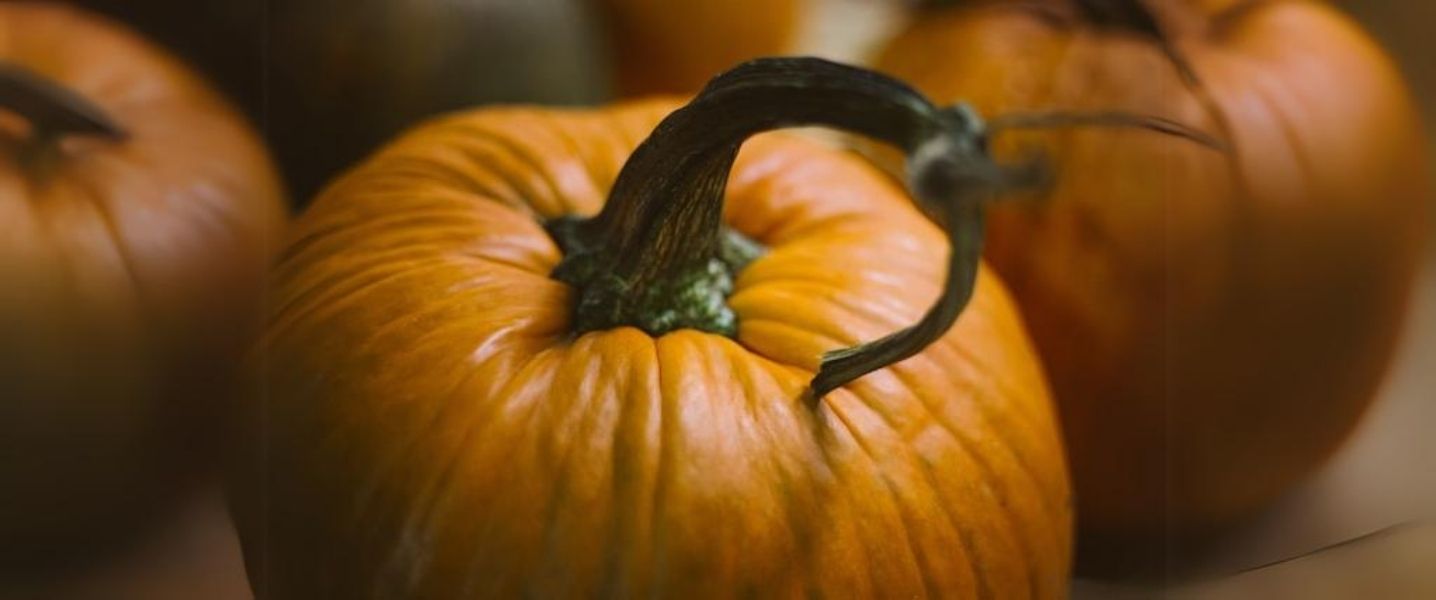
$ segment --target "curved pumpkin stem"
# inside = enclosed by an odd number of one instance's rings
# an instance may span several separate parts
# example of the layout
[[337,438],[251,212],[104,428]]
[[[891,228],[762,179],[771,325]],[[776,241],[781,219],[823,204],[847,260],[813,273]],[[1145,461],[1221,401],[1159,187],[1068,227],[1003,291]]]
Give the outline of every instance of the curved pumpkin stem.
[[632,324],[656,336],[683,327],[735,336],[737,320],[725,303],[735,272],[756,254],[755,245],[722,228],[721,216],[726,182],[739,148],[748,137],[774,129],[813,125],[825,125],[877,138],[911,151],[933,137],[948,134],[951,120],[914,90],[896,80],[861,69],[812,58],[778,58],[750,61],[712,80],[692,102],[668,116],[634,152],[620,172],[602,212],[588,220],[563,219],[548,225],[566,255],[553,275],[580,290],[574,323],[577,333]]
[[1033,186],[1045,179],[1037,163],[1017,168],[1004,168],[993,162],[987,152],[985,126],[964,104],[948,110],[958,118],[945,134],[933,137],[908,156],[909,188],[919,201],[937,214],[947,234],[950,248],[946,278],[941,296],[917,324],[869,343],[824,354],[819,371],[810,384],[811,402],[816,402],[829,392],[867,374],[915,355],[943,336],[957,319],[972,297],[981,258],[986,218],[986,204],[1005,188]]
[[118,140],[126,137],[127,133],[96,105],[74,92],[50,80],[17,65],[0,62],[0,108],[7,109],[27,120],[32,128],[31,139],[42,144],[66,135],[86,135]]
[[[1099,26],[1113,27],[1148,37],[1154,42],[1176,71],[1183,84],[1195,97],[1215,123],[1225,141],[1224,146],[1231,147],[1234,143],[1233,132],[1229,120],[1186,55],[1178,49],[1171,34],[1162,25],[1158,17],[1147,4],[1148,0],[1073,0],[1089,22]],[[1245,0],[1226,10],[1226,16],[1250,9],[1258,4],[1260,0]]]
[[[915,355],[945,334],[971,299],[980,262],[987,204],[1004,191],[1041,185],[1048,174],[1041,163],[999,165],[988,152],[989,127],[965,104],[940,108],[903,83],[877,73],[813,58],[772,58],[750,61],[714,79],[692,102],[665,118],[625,163],[600,214],[588,219],[564,218],[547,225],[565,255],[552,276],[577,288],[574,324],[575,333],[633,325],[655,336],[684,327],[735,336],[737,320],[725,303],[736,271],[759,254],[756,245],[721,227],[726,182],[741,143],[749,137],[772,129],[819,125],[841,129],[892,144],[907,153],[908,189],[927,210],[938,216],[950,243],[947,277],[940,297],[917,324],[869,343],[827,353],[810,385],[810,401],[866,374]],[[1197,138],[1201,135],[1171,123],[1141,117],[1103,113],[1011,116],[1000,120],[1003,128],[1097,125],[1137,126]]]
[[1052,129],[1068,127],[1093,127],[1142,129],[1184,139],[1226,154],[1230,149],[1222,140],[1168,119],[1139,115],[1118,111],[1083,112],[1079,111],[1045,111],[1002,114],[989,120],[989,134],[1012,129]]
[[944,219],[952,247],[948,277],[942,297],[917,325],[862,346],[827,354],[812,384],[814,399],[858,377],[918,353],[947,330],[971,297],[980,257],[985,202],[1003,187],[1013,173],[995,164],[986,153],[985,126],[966,107],[938,108],[903,83],[873,72],[813,58],[773,58],[748,62],[714,79],[691,103],[668,116],[632,155],[619,174],[604,210],[590,220],[559,220],[548,226],[566,254],[553,276],[578,288],[574,327],[580,332],[633,324],[655,335],[683,327],[734,335],[737,322],[724,302],[734,270],[754,254],[733,251],[743,245],[720,226],[726,182],[741,143],[755,134],[779,128],[819,125],[829,126],[887,142],[905,151],[910,158],[911,188],[916,197]]

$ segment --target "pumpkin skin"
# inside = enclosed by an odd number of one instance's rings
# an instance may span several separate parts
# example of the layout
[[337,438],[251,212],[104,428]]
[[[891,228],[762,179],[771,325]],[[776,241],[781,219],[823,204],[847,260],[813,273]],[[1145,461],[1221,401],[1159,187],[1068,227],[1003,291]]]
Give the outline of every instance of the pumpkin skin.
[[129,136],[122,140],[64,137],[36,152],[29,135],[34,124],[9,111],[0,116],[0,332],[0,504],[0,536],[6,548],[0,561],[43,559],[52,547],[71,558],[100,538],[136,524],[203,456],[226,377],[260,323],[259,300],[270,247],[284,220],[282,187],[257,137],[223,101],[171,57],[119,26],[71,8],[50,4],[0,3],[0,61],[29,70],[89,101],[113,119]]
[[[986,256],[1009,283],[1050,373],[1071,455],[1083,535],[1137,536],[1196,533],[1253,514],[1314,471],[1346,439],[1373,398],[1393,350],[1419,254],[1427,195],[1421,128],[1400,75],[1385,54],[1352,23],[1328,6],[1310,2],[1146,2],[1228,123],[1230,156],[1138,133],[1086,130],[1005,138],[1009,153],[1042,149],[1057,167],[1056,183],[1038,204],[993,211]],[[1114,29],[1056,22],[1024,9],[998,4],[924,13],[880,57],[881,69],[908,80],[938,101],[966,99],[986,114],[1051,109],[1122,110],[1168,118],[1220,134],[1222,130],[1152,39]],[[1063,10],[1067,2],[1035,3]]]
[[695,92],[718,73],[746,59],[791,52],[806,5],[805,0],[687,0],[680,2],[668,0],[591,0],[596,6],[614,61],[616,92],[625,98],[654,94]]
[[257,468],[238,480],[236,508],[249,574],[260,598],[597,596],[846,596],[1063,597],[1067,586],[1071,519],[1064,459],[1043,377],[1002,284],[984,268],[971,304],[948,335],[921,354],[832,393],[814,410],[800,400],[822,351],[881,335],[918,317],[937,294],[945,241],[891,181],[855,157],[782,133],[759,136],[743,147],[728,187],[725,220],[770,249],[741,272],[729,304],[739,316],[738,339],[684,329],[656,338],[630,326],[570,336],[571,288],[548,277],[561,255],[538,220],[596,212],[632,149],[675,104],[659,101],[588,111],[496,108],[448,117],[412,131],[333,184],[299,220],[275,275],[274,302],[256,373],[268,401],[255,411]]

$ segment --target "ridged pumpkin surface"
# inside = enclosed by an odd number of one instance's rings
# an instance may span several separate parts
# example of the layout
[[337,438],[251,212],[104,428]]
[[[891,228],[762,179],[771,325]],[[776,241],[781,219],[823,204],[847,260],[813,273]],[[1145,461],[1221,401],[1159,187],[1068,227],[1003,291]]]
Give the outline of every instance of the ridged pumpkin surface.
[[742,271],[729,302],[740,318],[737,339],[684,329],[656,339],[630,327],[570,335],[572,290],[548,277],[561,255],[540,224],[559,215],[595,213],[628,154],[675,104],[660,101],[579,113],[519,108],[477,111],[433,122],[405,136],[332,185],[302,217],[278,271],[267,338],[257,353],[265,406],[257,412],[261,471],[240,490],[240,529],[251,577],[261,598],[539,597],[1063,597],[1067,586],[1071,516],[1063,455],[1044,380],[1012,305],[998,280],[984,270],[971,305],[948,335],[920,355],[836,391],[812,409],[802,398],[822,352],[880,336],[915,321],[938,294],[946,243],[938,230],[913,209],[903,191],[857,158],[781,133],[761,136],[744,147],[732,176],[726,203],[728,224],[765,245],[769,251]]

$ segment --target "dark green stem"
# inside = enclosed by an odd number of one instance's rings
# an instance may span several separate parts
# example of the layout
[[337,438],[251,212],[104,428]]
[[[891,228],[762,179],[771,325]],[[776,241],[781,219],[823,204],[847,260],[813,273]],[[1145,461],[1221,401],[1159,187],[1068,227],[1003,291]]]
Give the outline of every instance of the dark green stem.
[[580,332],[632,324],[656,335],[679,328],[692,328],[733,335],[737,324],[724,300],[735,270],[748,254],[731,252],[739,243],[723,233],[721,220],[725,183],[741,143],[757,133],[780,128],[819,125],[837,128],[890,143],[910,155],[913,194],[946,221],[952,246],[949,275],[942,298],[917,325],[869,344],[828,354],[813,382],[814,398],[872,371],[916,354],[947,330],[971,297],[981,248],[984,202],[1000,188],[1005,172],[987,157],[982,123],[965,107],[938,108],[906,85],[877,73],[812,58],[756,59],[714,79],[690,104],[672,114],[638,147],[620,173],[602,213],[588,220],[561,220],[549,225],[566,254],[553,276],[578,288],[574,327]]
[[721,220],[726,181],[740,145],[750,136],[773,129],[811,125],[825,125],[863,134],[911,149],[943,127],[939,111],[906,85],[871,72],[816,59],[764,59],[742,65],[712,81],[691,103],[668,116],[636,150],[620,172],[603,211],[589,220],[551,223],[550,229],[566,253],[554,276],[579,288],[574,327],[579,332],[632,324],[656,336],[682,327],[735,335],[737,322],[725,301],[737,269],[752,253],[737,250],[751,244],[723,231]]
[[[1004,172],[991,162],[953,161],[947,149],[938,148],[931,153],[920,151],[909,160],[909,169],[915,195],[937,214],[947,233],[950,249],[944,292],[917,324],[874,341],[850,348],[833,351],[824,355],[820,370],[810,384],[813,402],[831,391],[868,373],[913,356],[945,334],[971,299],[980,262],[985,221],[985,205],[999,190]],[[934,146],[946,145],[944,140],[933,141]]]
[[[589,219],[558,219],[548,227],[566,255],[552,276],[577,288],[574,325],[576,333],[633,325],[655,336],[685,327],[735,336],[738,324],[726,301],[736,272],[758,255],[757,246],[721,226],[725,184],[740,145],[752,135],[779,128],[820,125],[842,129],[891,144],[906,152],[909,189],[922,206],[938,218],[950,241],[947,276],[939,299],[917,324],[869,343],[827,353],[809,387],[811,401],[864,375],[917,354],[948,331],[972,297],[981,256],[986,206],[1003,191],[1041,186],[1049,173],[1041,161],[1009,165],[995,163],[988,151],[987,136],[993,132],[964,104],[940,109],[903,83],[870,71],[811,58],[773,58],[748,62],[714,79],[692,102],[672,114],[636,149],[619,174],[603,211]],[[1169,122],[1113,113],[1010,116],[1001,121],[1004,128],[1092,125],[1135,126],[1204,141],[1200,134]]]

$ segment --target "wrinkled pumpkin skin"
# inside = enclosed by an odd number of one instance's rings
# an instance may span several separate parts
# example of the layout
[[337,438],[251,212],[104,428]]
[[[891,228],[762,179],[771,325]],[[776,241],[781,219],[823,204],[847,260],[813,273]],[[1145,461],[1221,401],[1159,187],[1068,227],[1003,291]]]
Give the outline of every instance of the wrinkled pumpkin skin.
[[51,80],[99,107],[129,134],[122,140],[69,137],[41,150],[29,147],[31,124],[9,110],[0,110],[0,535],[0,563],[56,556],[72,557],[91,548],[94,540],[135,524],[203,455],[226,378],[260,320],[258,305],[271,239],[278,241],[284,203],[277,177],[256,136],[226,104],[172,58],[119,26],[55,4],[0,3],[0,59]]
[[1067,586],[1071,516],[1063,455],[1043,377],[1003,285],[983,270],[973,302],[949,334],[922,354],[832,393],[814,410],[801,398],[822,352],[884,335],[917,319],[938,294],[946,241],[893,183],[850,155],[782,134],[759,137],[743,147],[725,204],[728,224],[768,246],[769,252],[742,271],[729,302],[740,318],[737,340],[685,329],[655,339],[633,327],[570,335],[573,290],[548,276],[562,256],[539,222],[566,214],[594,214],[630,151],[675,104],[660,101],[586,112],[499,109],[452,116],[413,131],[335,183],[301,218],[277,271],[270,319],[257,372],[269,400],[255,411],[258,459],[237,488],[238,523],[251,578],[263,598],[615,597],[916,597],[1063,597]]
[[[1427,199],[1421,130],[1402,79],[1386,56],[1348,20],[1325,5],[1303,1],[1247,3],[1245,11],[1223,1],[1184,2],[1148,1],[1229,122],[1234,152],[1228,158],[1202,147],[1140,132],[1088,129],[1003,138],[1006,152],[1045,151],[1057,169],[1055,186],[1037,204],[993,210],[987,257],[1011,286],[1051,376],[1072,458],[1082,530],[1117,535],[1194,531],[1249,515],[1313,472],[1351,432],[1375,394],[1394,347],[1416,264]],[[911,82],[938,101],[969,100],[987,115],[1041,109],[1115,109],[1165,117],[1218,134],[1221,129],[1151,40],[1119,31],[1060,26],[1009,5],[927,13],[895,40],[880,59],[882,69]]]
[[756,57],[791,54],[808,0],[590,0],[595,6],[613,55],[616,92],[622,97],[633,97],[651,94],[696,92],[714,76],[740,62]]

